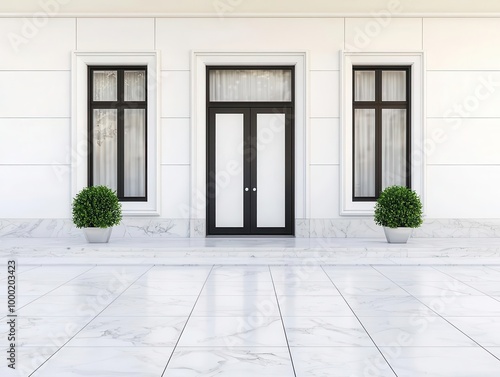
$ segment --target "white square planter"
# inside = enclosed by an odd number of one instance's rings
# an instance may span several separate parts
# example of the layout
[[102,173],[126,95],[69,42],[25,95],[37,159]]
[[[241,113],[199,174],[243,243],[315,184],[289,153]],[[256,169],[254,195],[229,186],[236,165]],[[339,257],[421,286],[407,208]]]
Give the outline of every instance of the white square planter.
[[83,231],[87,242],[92,243],[106,243],[109,241],[111,233],[113,228],[109,227],[110,228],[83,228]]
[[398,243],[402,244],[407,242],[411,235],[413,231],[413,228],[404,227],[394,228],[384,227],[384,232],[386,236],[387,241],[390,243]]

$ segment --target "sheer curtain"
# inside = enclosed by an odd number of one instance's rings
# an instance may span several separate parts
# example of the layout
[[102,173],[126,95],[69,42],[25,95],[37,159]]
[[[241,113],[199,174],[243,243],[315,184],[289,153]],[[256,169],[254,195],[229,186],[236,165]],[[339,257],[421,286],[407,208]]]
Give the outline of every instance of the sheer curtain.
[[[141,197],[146,195],[146,113],[144,109],[124,109],[124,193],[125,197]],[[124,97],[125,101],[144,101],[146,98],[145,71],[124,71]]]
[[357,197],[371,197],[375,196],[375,109],[355,109],[355,116],[354,130],[355,140],[355,164],[354,169],[355,173],[354,180],[354,195]]
[[93,97],[94,101],[117,101],[117,71],[94,71],[93,76]]
[[143,101],[146,99],[145,86],[145,71],[124,71],[124,101]]
[[406,71],[382,71],[382,101],[406,101]]
[[375,101],[375,71],[355,71],[355,101]]
[[[382,109],[382,189],[392,185],[406,185],[406,110],[402,109]],[[406,101],[406,71],[382,71],[382,101]]]
[[112,109],[94,109],[93,114],[93,181],[94,185],[105,185],[113,190],[117,190],[117,175],[116,171],[117,161],[117,111]]
[[291,70],[272,69],[270,70],[211,70],[209,78],[210,86],[210,101],[291,101],[292,95],[291,90]]
[[145,155],[146,147],[145,138],[146,134],[145,121],[145,109],[124,109],[124,195],[127,197],[138,197],[145,196],[145,190],[146,164]]
[[[354,127],[355,142],[354,149],[355,147],[354,169],[355,173],[354,180],[354,195],[357,197],[373,197],[375,194],[375,109],[356,109],[354,114],[355,118]],[[355,101],[375,101],[375,71],[355,71]]]
[[[112,109],[93,109],[93,179],[94,185],[104,185],[114,190],[117,190],[117,176],[116,172],[117,158],[117,111]],[[93,71],[93,97],[94,101],[117,101],[117,71]]]
[[382,189],[392,185],[406,185],[406,110],[402,109],[382,109]]

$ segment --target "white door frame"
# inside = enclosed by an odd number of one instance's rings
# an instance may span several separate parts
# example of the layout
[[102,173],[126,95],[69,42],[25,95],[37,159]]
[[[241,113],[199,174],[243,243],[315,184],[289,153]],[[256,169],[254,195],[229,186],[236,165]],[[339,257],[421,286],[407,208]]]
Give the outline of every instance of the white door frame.
[[190,203],[191,237],[205,237],[206,233],[206,125],[206,65],[283,65],[295,66],[295,138],[294,142],[295,164],[295,220],[306,218],[307,199],[307,172],[308,156],[306,152],[307,138],[306,130],[307,112],[306,100],[307,96],[307,55],[306,51],[294,52],[229,52],[193,51],[191,61],[191,181],[190,185],[191,189]]

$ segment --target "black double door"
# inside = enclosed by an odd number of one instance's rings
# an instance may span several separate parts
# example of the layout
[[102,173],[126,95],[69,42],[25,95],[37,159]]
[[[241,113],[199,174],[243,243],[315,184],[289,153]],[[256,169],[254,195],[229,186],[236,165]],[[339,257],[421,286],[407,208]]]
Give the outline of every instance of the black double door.
[[293,165],[293,112],[291,107],[267,106],[247,106],[234,107],[218,107],[208,108],[207,141],[207,235],[293,235],[294,212]]

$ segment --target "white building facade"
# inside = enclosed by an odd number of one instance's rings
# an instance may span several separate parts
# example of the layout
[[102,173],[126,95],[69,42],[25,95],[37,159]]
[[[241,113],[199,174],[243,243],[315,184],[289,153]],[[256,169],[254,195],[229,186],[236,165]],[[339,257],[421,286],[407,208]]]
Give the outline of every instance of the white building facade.
[[146,10],[130,1],[117,10],[96,1],[79,4],[64,0],[22,3],[17,10],[0,8],[0,178],[0,237],[68,237],[81,235],[71,224],[71,200],[87,184],[107,184],[117,191],[122,200],[124,220],[114,233],[115,237],[205,237],[209,235],[286,235],[298,237],[383,237],[383,231],[373,223],[373,205],[380,190],[391,184],[408,185],[423,199],[425,220],[415,237],[500,237],[500,201],[495,199],[500,181],[500,51],[497,47],[500,14],[475,14],[472,9],[454,8],[455,14],[432,8],[432,2],[423,1],[419,9],[405,1],[367,2],[361,10],[313,1],[308,13],[297,0],[284,10],[265,2],[216,1],[198,9],[182,5],[150,4]]

